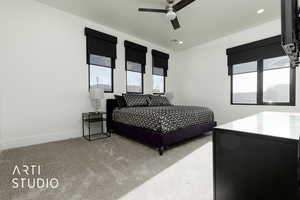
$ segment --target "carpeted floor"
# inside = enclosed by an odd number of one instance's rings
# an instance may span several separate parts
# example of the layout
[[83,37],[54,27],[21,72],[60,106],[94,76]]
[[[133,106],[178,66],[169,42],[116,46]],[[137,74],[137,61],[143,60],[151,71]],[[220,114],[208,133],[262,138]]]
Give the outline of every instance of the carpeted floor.
[[[100,140],[92,142],[88,142],[80,138],[3,151],[0,155],[0,200],[84,200],[107,200],[158,199],[191,199],[212,200],[212,167],[211,136],[204,136],[179,145],[167,151],[163,156],[159,156],[156,150],[117,135],[112,135],[112,137],[104,140]],[[25,183],[25,187],[21,188],[20,178],[25,178],[31,180],[39,178],[47,179],[56,178],[59,180],[59,187],[55,189],[49,187],[29,189]],[[15,166],[22,167],[22,165],[40,165],[40,174],[35,173],[34,175],[28,175],[21,170],[21,175],[16,173],[12,175],[15,169]],[[14,190],[12,178],[18,178],[19,187]]]

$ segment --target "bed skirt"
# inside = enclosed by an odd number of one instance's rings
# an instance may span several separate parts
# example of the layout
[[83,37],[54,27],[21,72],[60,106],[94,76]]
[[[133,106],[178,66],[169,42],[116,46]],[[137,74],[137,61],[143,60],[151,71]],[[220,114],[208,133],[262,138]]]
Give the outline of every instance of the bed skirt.
[[202,135],[202,134],[211,131],[215,127],[217,123],[196,125],[178,129],[167,133],[163,133],[156,131],[139,127],[137,127],[117,122],[113,121],[112,124],[112,131],[117,134],[125,136],[156,148],[158,148],[163,151],[167,147],[174,144]]

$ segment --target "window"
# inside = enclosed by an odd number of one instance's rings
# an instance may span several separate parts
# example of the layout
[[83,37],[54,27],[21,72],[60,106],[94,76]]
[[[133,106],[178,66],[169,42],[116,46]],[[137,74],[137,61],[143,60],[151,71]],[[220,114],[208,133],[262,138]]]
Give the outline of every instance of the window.
[[129,93],[143,93],[143,75],[140,71],[141,67],[141,64],[128,61],[127,62],[127,87],[126,91]]
[[249,62],[251,63],[246,63],[235,65],[233,66],[232,87],[232,102],[238,104],[256,104],[257,102],[257,62]]
[[290,62],[289,57],[285,56],[281,57],[280,57],[268,59],[264,60],[263,67],[264,65],[263,76],[263,102],[266,103],[289,103],[290,101],[290,77],[291,73]]
[[290,59],[285,53],[281,45],[281,35],[269,38],[232,48],[227,49],[228,61],[228,73],[231,77],[231,104],[244,105],[272,105],[295,106],[295,72],[296,70],[294,66],[290,64]]
[[163,76],[157,75],[153,75],[153,93],[156,94],[164,94],[165,92],[165,77]]
[[89,67],[89,87],[91,88],[99,86],[103,88],[105,92],[112,92],[113,90],[113,69],[111,66],[111,58],[107,57],[99,56],[92,55],[91,58],[93,58],[95,60],[100,60],[97,62],[91,62],[99,64],[97,65],[90,64]]
[[165,82],[164,69],[162,68],[153,67],[153,93],[156,94],[164,94],[165,92]]
[[144,91],[144,83],[143,76],[145,72],[146,59],[147,47],[128,41],[124,41],[125,51],[125,58],[127,78],[126,91],[128,93],[138,93],[142,94]]
[[169,55],[165,53],[156,50],[152,50],[152,65],[153,83],[153,93],[156,94],[165,94],[166,89],[165,86],[165,82],[167,75],[168,67],[168,63]]
[[295,105],[295,69],[290,67],[290,61],[288,56],[281,56],[273,58],[266,59],[262,59],[257,62],[252,62],[233,65],[232,86],[232,104],[274,105]]
[[113,36],[103,33],[87,28],[85,28],[85,33],[87,41],[87,63],[88,65],[89,89],[96,87],[102,87],[106,93],[113,93],[113,69],[115,68],[116,50],[117,38]]

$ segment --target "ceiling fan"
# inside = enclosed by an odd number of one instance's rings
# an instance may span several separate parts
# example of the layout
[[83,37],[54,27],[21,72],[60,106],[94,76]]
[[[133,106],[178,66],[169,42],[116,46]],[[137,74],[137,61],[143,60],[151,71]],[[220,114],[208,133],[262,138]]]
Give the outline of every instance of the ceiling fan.
[[165,9],[160,9],[142,8],[137,9],[141,12],[152,12],[161,13],[165,13],[168,20],[170,20],[175,30],[179,28],[180,28],[179,20],[178,19],[176,12],[184,8],[196,0],[182,0],[177,3],[174,6],[174,0],[167,0],[167,5]]

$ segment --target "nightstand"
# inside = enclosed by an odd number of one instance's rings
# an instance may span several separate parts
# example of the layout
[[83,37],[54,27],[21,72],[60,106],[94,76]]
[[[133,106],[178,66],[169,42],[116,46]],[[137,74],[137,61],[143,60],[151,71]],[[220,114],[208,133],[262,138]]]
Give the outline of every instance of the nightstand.
[[[104,112],[89,112],[87,113],[82,113],[82,126],[83,136],[86,140],[90,141],[94,141],[94,140],[107,138],[111,136],[111,134],[107,132],[104,132],[104,126],[106,122],[106,116],[105,118],[106,113]],[[97,129],[95,133],[92,133],[92,129]],[[86,134],[86,130],[87,128],[87,132]]]

